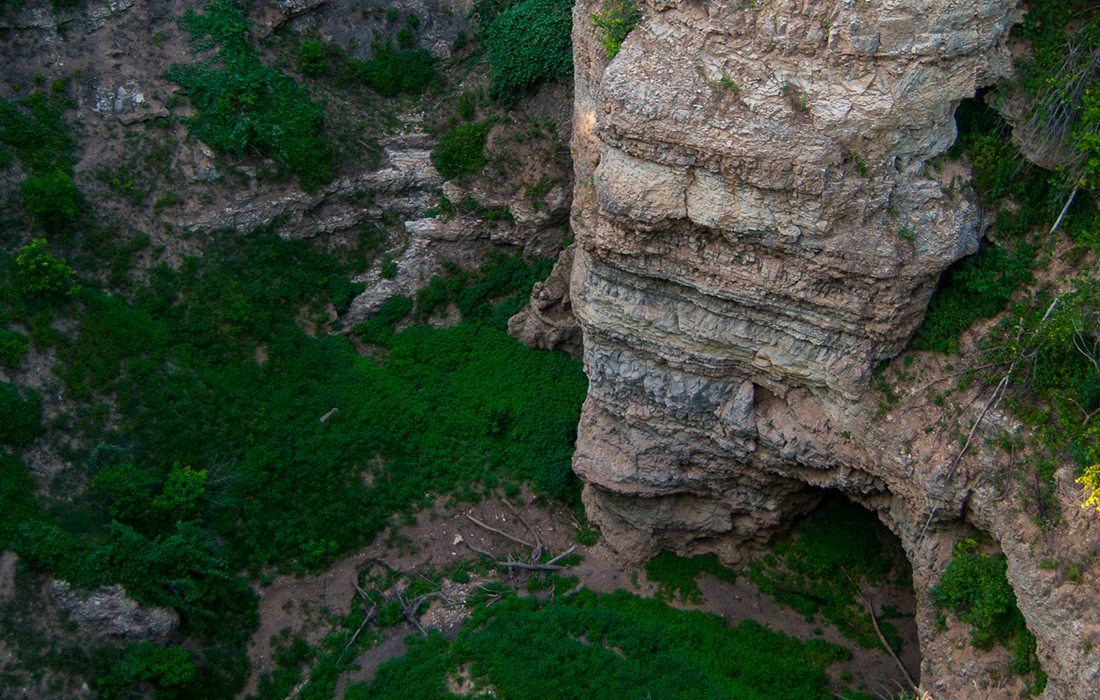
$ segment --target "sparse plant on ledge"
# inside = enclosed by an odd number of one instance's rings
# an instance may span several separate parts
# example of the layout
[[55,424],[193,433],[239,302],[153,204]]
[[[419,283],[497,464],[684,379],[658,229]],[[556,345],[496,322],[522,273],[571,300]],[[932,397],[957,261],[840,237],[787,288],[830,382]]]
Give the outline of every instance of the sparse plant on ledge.
[[624,40],[642,18],[643,15],[635,0],[605,0],[601,6],[601,11],[591,15],[592,24],[598,30],[599,40],[605,50],[606,56],[609,60],[615,57],[619,51]]

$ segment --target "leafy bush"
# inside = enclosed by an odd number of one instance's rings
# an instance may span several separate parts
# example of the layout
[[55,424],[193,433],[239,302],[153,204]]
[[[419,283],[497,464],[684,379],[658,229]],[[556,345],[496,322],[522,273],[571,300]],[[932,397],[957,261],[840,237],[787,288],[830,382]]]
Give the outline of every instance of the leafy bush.
[[424,638],[411,639],[408,654],[380,667],[373,683],[349,687],[346,698],[353,700],[442,696],[448,678],[466,670],[479,687],[492,687],[498,696],[519,699],[548,697],[610,699],[643,697],[793,700],[822,700],[833,697],[824,667],[851,656],[844,649],[815,639],[805,643],[769,630],[752,620],[731,627],[717,615],[673,609],[658,601],[641,599],[624,591],[603,595],[584,590],[574,597],[542,604],[533,599],[510,598],[477,612],[451,643],[435,632]]
[[325,46],[323,42],[316,40],[304,40],[299,45],[298,50],[299,66],[304,75],[315,76],[323,74],[327,68],[327,63],[325,55]]
[[442,136],[437,146],[432,150],[431,161],[444,179],[448,180],[477,172],[486,162],[484,151],[487,136],[492,125],[490,121],[475,123],[463,123],[454,126]]
[[1020,244],[1011,250],[1001,247],[987,247],[975,255],[961,260],[942,275],[939,289],[931,302],[925,319],[910,344],[913,349],[952,353],[958,353],[958,334],[979,320],[992,317],[1002,310],[1016,291],[1032,280],[1031,268],[1035,254],[1032,245]]
[[501,11],[486,28],[484,42],[490,66],[491,93],[494,97],[508,101],[517,99],[541,81],[570,76],[572,69],[572,45],[571,41],[573,0],[524,0]]
[[78,222],[81,209],[80,193],[68,174],[56,172],[47,174],[28,177],[21,183],[21,191],[24,203],[40,227],[48,233],[57,234],[70,232]]
[[1022,676],[1033,672],[1037,675],[1032,691],[1039,693],[1045,685],[1045,676],[1039,668],[1035,650],[1036,642],[1017,606],[1016,596],[1006,578],[1007,564],[1005,556],[979,553],[977,542],[972,539],[965,539],[956,544],[955,552],[938,586],[931,590],[932,600],[941,608],[951,609],[963,621],[972,626],[971,642],[976,647],[987,649],[997,643],[1014,651],[1013,669]]
[[79,289],[75,282],[75,272],[66,262],[55,257],[48,251],[46,239],[38,238],[19,249],[16,259],[16,265],[21,287],[26,293],[42,298],[51,299],[74,295]]
[[13,330],[0,328],[0,362],[9,367],[14,368],[18,367],[22,359],[28,353],[28,345],[26,337],[19,333]]
[[601,5],[600,12],[591,15],[592,25],[598,29],[600,43],[604,47],[606,56],[609,60],[615,57],[626,37],[643,17],[642,13],[635,0],[605,0]]
[[435,61],[427,51],[422,49],[404,49],[394,50],[388,47],[377,48],[372,57],[367,62],[351,61],[352,71],[380,94],[391,97],[401,94],[420,94],[434,85],[438,80],[434,67]]
[[[35,500],[35,484],[22,460],[13,455],[0,453],[0,503],[5,504],[0,511],[0,548],[7,549],[17,533],[20,524],[38,518],[37,504]],[[0,388],[0,398],[5,391]]]
[[404,320],[413,309],[413,300],[405,295],[395,295],[386,300],[372,318],[355,329],[356,333],[366,342],[382,342],[393,335],[397,324]]
[[29,446],[42,431],[41,418],[41,400],[38,394],[30,392],[24,397],[15,385],[5,382],[0,382],[0,445],[7,445],[20,448]]
[[158,700],[171,700],[188,696],[186,691],[195,677],[196,671],[191,655],[185,650],[177,646],[162,647],[147,641],[127,643],[121,659],[108,675],[97,679],[96,688],[104,700],[132,698],[136,688],[148,685],[153,689],[152,697]]
[[646,578],[658,584],[657,597],[664,600],[670,600],[677,597],[684,602],[702,603],[702,596],[696,580],[701,573],[708,573],[720,580],[731,582],[736,581],[736,574],[722,565],[714,554],[703,555],[686,558],[677,556],[669,552],[662,552],[645,564]]
[[272,158],[298,177],[303,190],[312,191],[333,178],[332,151],[324,137],[324,120],[321,106],[311,101],[307,93],[289,77],[262,64],[246,38],[251,25],[231,0],[213,0],[205,6],[205,14],[187,13],[182,21],[198,50],[219,48],[211,60],[186,66],[174,65],[169,72],[169,78],[186,89],[199,116],[185,120],[193,134],[217,151],[240,156],[253,151]]

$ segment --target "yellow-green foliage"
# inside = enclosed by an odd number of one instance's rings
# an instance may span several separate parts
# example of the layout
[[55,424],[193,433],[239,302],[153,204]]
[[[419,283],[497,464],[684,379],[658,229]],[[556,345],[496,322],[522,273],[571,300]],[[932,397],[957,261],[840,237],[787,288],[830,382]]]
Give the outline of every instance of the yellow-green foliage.
[[1094,508],[1100,513],[1100,463],[1089,465],[1083,475],[1075,481],[1083,486],[1085,493],[1085,499],[1081,506],[1084,508]]
[[[621,44],[641,19],[643,15],[635,0],[604,0],[600,7],[600,11],[590,16],[593,26],[598,30],[599,40],[605,50],[605,54],[608,59],[614,58],[621,48]],[[732,88],[734,82],[724,75],[722,87]],[[725,84],[724,80],[730,80],[730,85]]]

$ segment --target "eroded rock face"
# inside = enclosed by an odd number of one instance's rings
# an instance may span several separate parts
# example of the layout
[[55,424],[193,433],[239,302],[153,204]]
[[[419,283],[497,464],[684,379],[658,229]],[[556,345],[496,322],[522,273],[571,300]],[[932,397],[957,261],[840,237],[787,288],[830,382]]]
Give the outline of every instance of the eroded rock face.
[[165,641],[175,633],[179,625],[179,615],[174,609],[143,606],[130,597],[122,586],[116,585],[87,590],[74,588],[66,581],[52,580],[48,587],[51,596],[56,603],[70,614],[74,622],[85,632],[97,637],[113,637],[131,640]]
[[[939,697],[1009,697],[1019,692],[1018,679],[990,680],[990,660],[966,645],[966,629],[938,630],[927,594],[950,559],[954,542],[977,526],[998,540],[1009,559],[1009,575],[1050,677],[1049,698],[1087,698],[1100,677],[1096,621],[1070,623],[1065,612],[1081,601],[1042,579],[1035,562],[1052,547],[1005,498],[1011,487],[987,477],[1011,468],[1000,456],[954,461],[955,447],[920,429],[936,419],[907,402],[883,419],[868,389],[874,366],[900,352],[919,323],[939,275],[951,262],[977,250],[978,216],[974,205],[937,181],[929,163],[955,140],[953,112],[960,100],[1011,72],[1006,34],[1019,17],[1015,0],[887,0],[864,2],[781,0],[766,3],[657,1],[644,3],[645,16],[609,63],[589,21],[598,3],[578,1],[574,15],[575,83],[573,227],[577,238],[569,290],[584,337],[584,357],[591,388],[581,418],[574,469],[586,482],[584,497],[589,516],[624,558],[640,561],[665,548],[684,554],[715,552],[732,564],[757,551],[794,516],[814,508],[823,488],[835,488],[875,511],[900,538],[914,567],[925,686]],[[1010,419],[993,411],[987,421],[1011,427]],[[1061,477],[1067,503],[1073,502],[1068,474]]]

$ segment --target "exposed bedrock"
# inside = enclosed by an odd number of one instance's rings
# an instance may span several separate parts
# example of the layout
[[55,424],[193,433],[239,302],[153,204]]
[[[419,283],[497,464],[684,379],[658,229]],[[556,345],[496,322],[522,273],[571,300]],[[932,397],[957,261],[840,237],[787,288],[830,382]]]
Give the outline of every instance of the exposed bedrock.
[[[900,538],[914,568],[925,687],[939,697],[1015,697],[1019,680],[989,676],[990,656],[968,647],[965,624],[937,630],[927,590],[938,581],[957,539],[981,529],[999,543],[1009,560],[1009,576],[1051,679],[1048,698],[1086,698],[1100,683],[1100,624],[1082,594],[1054,584],[1036,566],[1044,554],[1070,545],[1036,530],[1006,496],[1012,478],[989,484],[988,473],[1006,474],[1011,465],[996,455],[977,456],[953,466],[952,451],[920,430],[936,416],[902,409],[877,420],[869,385],[874,366],[900,352],[922,318],[940,273],[954,261],[977,250],[979,217],[975,205],[938,180],[929,163],[955,140],[954,110],[960,101],[1011,72],[1006,35],[1019,16],[1015,0],[953,0],[645,2],[645,17],[609,62],[589,20],[600,3],[579,0],[575,8],[574,229],[577,241],[567,293],[582,331],[590,388],[581,419],[574,469],[585,481],[584,503],[608,543],[624,557],[638,562],[665,548],[684,554],[714,552],[733,564],[753,553],[821,497],[817,487],[837,489],[876,512]],[[1097,530],[1074,511],[1065,529],[1078,537]],[[1071,474],[1058,475],[1066,504],[1074,500]],[[1005,427],[1009,419],[993,410],[986,422]],[[1088,607],[1085,619],[1066,613]]]

